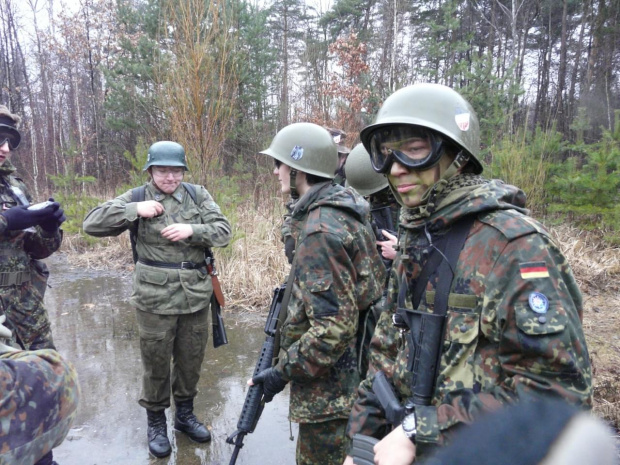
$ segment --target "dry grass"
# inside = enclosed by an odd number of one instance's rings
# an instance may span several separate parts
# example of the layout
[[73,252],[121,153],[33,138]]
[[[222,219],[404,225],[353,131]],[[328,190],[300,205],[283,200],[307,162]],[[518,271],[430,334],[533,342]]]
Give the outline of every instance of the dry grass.
[[[553,234],[572,267],[584,296],[584,329],[593,366],[594,412],[620,430],[620,311],[620,248],[605,246],[600,232],[585,232],[569,226],[561,226],[552,229]],[[286,279],[289,267],[284,255],[280,235],[282,209],[276,204],[262,207],[245,206],[240,209],[234,225],[236,239],[227,249],[214,251],[227,303],[226,309],[238,311],[264,311],[270,300],[273,288]],[[133,268],[128,235],[124,234],[117,238],[101,239],[94,248],[82,250],[80,238],[66,238],[62,247],[69,252],[71,265],[97,269],[110,268],[129,274]]]
[[583,324],[593,369],[594,403],[594,412],[609,422],[616,430],[620,430],[620,314],[618,310],[620,306],[620,248],[605,245],[601,232],[592,232],[584,231],[564,225],[553,229],[553,233],[571,265],[584,297],[584,319]]

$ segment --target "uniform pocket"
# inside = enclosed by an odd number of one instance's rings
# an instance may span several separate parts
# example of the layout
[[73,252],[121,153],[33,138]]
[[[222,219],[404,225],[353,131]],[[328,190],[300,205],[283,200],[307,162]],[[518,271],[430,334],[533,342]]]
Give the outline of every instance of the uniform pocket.
[[180,212],[180,215],[184,223],[189,224],[198,224],[202,223],[200,216],[200,212],[195,208],[188,208],[190,209],[185,209]]
[[319,317],[332,316],[338,314],[339,305],[335,294],[333,291],[333,277],[330,271],[321,273],[308,273],[305,280],[300,280],[300,286],[303,292],[308,294],[310,309],[313,312],[315,317]]
[[527,303],[515,305],[515,310],[516,322],[519,330],[529,336],[545,336],[560,333],[564,331],[568,322],[568,317],[565,311],[559,304],[550,302],[547,311],[541,314],[534,312]]

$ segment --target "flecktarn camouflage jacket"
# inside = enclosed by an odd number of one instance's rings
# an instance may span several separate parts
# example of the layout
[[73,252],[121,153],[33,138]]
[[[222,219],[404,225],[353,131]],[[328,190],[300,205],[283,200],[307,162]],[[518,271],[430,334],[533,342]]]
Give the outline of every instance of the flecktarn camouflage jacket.
[[[444,444],[456,425],[473,421],[481,412],[519,401],[529,394],[557,395],[578,406],[590,407],[592,391],[591,367],[582,326],[582,298],[569,265],[559,249],[543,226],[525,214],[523,192],[500,181],[488,181],[475,175],[459,175],[450,182],[441,195],[431,199],[437,203],[418,210],[406,209],[402,212],[399,241],[400,251],[395,260],[389,280],[387,309],[381,316],[371,343],[369,375],[362,384],[349,421],[348,434],[360,433],[380,438],[389,431],[384,415],[371,389],[374,373],[383,370],[395,386],[402,402],[412,395],[411,386],[412,373],[407,370],[408,345],[392,322],[403,277],[408,284],[419,276],[430,250],[427,232],[433,241],[447,232],[454,223],[465,215],[476,216],[458,260],[450,294],[440,363],[431,405],[416,407],[418,457],[439,444]],[[430,279],[418,310],[432,313],[436,276]],[[405,307],[412,307],[408,292]]]

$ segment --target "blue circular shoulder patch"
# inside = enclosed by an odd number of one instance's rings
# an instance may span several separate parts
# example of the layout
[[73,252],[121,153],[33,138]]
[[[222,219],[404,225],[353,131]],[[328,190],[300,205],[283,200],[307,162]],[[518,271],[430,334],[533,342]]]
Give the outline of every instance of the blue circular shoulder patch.
[[532,292],[529,296],[528,300],[530,308],[536,313],[543,314],[547,313],[549,306],[549,302],[547,298],[544,294],[537,292]]

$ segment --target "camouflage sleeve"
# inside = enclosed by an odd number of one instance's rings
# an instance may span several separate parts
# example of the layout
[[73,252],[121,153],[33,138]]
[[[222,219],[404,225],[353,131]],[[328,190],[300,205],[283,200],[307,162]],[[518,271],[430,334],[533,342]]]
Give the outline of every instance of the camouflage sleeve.
[[80,391],[75,369],[54,350],[41,350],[37,351],[21,351],[6,353],[0,356],[0,390],[1,394],[0,425],[0,463],[34,463],[53,448],[60,444],[68,432],[74,419],[79,401]]
[[84,232],[92,236],[97,237],[116,236],[127,230],[131,223],[138,218],[136,203],[131,203],[131,190],[112,200],[106,202],[100,205],[89,212],[83,222],[83,228]]
[[[487,277],[480,324],[483,335],[495,344],[481,351],[477,369],[482,371],[483,388],[481,392],[455,387],[439,406],[424,407],[416,411],[418,418],[418,441],[443,444],[458,423],[469,423],[483,411],[493,410],[502,404],[517,401],[530,394],[556,395],[576,405],[587,408],[591,406],[591,368],[581,321],[582,311],[581,297],[568,263],[557,247],[546,235],[536,233],[520,237],[508,243]],[[501,381],[484,387],[484,377]]]
[[[340,237],[327,231],[308,235],[298,247],[297,254],[296,285],[297,291],[293,293],[290,304],[303,306],[310,328],[303,328],[305,322],[301,322],[301,338],[293,343],[283,355],[276,369],[283,374],[285,379],[293,380],[299,383],[321,376],[341,358],[351,341],[356,335],[358,315],[355,292],[353,264]],[[287,324],[294,325],[299,322],[287,320]]]
[[59,249],[62,242],[63,233],[60,229],[50,233],[43,230],[39,227],[36,227],[36,232],[27,234],[24,241],[24,247],[26,251],[32,258],[39,259],[47,258]]
[[386,435],[391,426],[385,418],[385,414],[372,390],[372,383],[376,372],[382,371],[387,375],[388,379],[392,378],[398,350],[398,341],[399,337],[398,330],[392,325],[392,317],[395,307],[395,296],[399,292],[396,284],[398,280],[396,270],[399,266],[394,266],[390,272],[387,297],[387,301],[378,321],[370,344],[369,367],[366,379],[362,381],[358,388],[357,397],[351,412],[347,428],[347,434],[351,439],[357,433],[375,437],[379,439]]
[[203,200],[199,206],[202,224],[192,224],[193,234],[189,239],[190,244],[198,244],[207,247],[224,247],[228,245],[232,237],[232,229],[228,220],[222,213],[220,208],[205,188],[201,187]]

